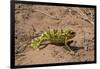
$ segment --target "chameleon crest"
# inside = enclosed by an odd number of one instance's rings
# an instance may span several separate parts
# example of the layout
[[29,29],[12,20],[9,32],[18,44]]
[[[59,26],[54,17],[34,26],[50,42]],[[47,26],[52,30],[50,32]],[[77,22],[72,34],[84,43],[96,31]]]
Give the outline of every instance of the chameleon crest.
[[50,43],[57,44],[64,44],[64,48],[68,51],[71,51],[72,52],[71,48],[67,45],[69,39],[73,39],[71,38],[75,37],[76,33],[72,30],[69,29],[65,30],[61,30],[63,29],[59,30],[51,29],[50,30],[41,34],[42,35],[38,37],[33,39],[31,45],[34,49],[37,48],[39,48],[40,44],[45,41],[50,41]]

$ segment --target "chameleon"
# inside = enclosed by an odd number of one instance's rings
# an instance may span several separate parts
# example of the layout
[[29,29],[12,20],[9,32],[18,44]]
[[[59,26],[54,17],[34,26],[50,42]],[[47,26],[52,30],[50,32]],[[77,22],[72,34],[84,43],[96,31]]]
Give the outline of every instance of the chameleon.
[[32,39],[31,46],[31,47],[35,49],[40,47],[41,43],[46,41],[50,41],[50,43],[55,44],[64,44],[64,49],[65,47],[66,51],[68,51],[72,53],[74,53],[74,52],[70,47],[69,45],[68,47],[68,41],[74,37],[75,37],[76,33],[72,30],[70,29],[62,30],[64,29],[59,30],[55,29],[50,29],[46,32],[43,32],[39,37]]

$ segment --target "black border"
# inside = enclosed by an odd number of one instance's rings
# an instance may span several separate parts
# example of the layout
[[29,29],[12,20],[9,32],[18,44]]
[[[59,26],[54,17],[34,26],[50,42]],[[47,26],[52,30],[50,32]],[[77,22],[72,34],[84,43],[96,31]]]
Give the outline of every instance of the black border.
[[[67,4],[61,3],[63,4],[59,3],[55,3],[41,2],[27,1],[16,1],[12,0],[10,1],[11,13],[10,11],[11,17],[10,16],[11,20],[10,18],[11,22],[11,26],[10,31],[11,31],[10,34],[11,39],[10,37],[11,51],[10,49],[11,57],[10,68],[13,69],[17,68],[21,68],[36,67],[42,67],[47,66],[45,67],[50,66],[55,66],[66,65],[70,65],[85,64],[96,63],[97,59],[96,61],[96,12],[97,14],[96,9],[96,5],[81,5],[77,4],[79,5],[75,4]],[[14,40],[15,34],[15,5],[16,3],[21,4],[29,4],[36,5],[34,4],[39,5],[48,5],[59,6],[63,6],[78,7],[93,8],[95,9],[95,20],[94,29],[95,41],[94,39],[95,47],[95,51],[94,54],[95,52],[94,57],[94,61],[84,62],[77,62],[63,63],[59,63],[47,64],[43,64],[29,65],[25,65],[15,66],[15,38]]]

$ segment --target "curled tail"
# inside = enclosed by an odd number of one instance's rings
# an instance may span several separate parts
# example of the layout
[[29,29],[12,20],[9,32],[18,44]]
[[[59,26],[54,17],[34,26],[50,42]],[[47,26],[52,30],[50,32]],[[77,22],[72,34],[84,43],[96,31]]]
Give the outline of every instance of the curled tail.
[[40,44],[43,42],[48,39],[48,37],[47,32],[44,32],[41,36],[34,39],[32,39],[31,46],[32,48],[33,46],[33,49],[39,48]]
[[33,39],[32,40],[31,47],[35,48],[34,49],[39,47],[41,43],[43,38],[40,36],[40,37]]

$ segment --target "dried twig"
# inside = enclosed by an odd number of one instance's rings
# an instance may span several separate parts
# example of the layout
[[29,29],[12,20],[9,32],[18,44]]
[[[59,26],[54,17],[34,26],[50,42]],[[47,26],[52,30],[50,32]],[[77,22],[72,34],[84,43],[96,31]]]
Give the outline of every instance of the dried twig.
[[33,11],[39,12],[53,19],[59,20],[61,18],[58,18],[54,16],[52,16],[46,13],[39,10],[35,10]]
[[[52,16],[48,14],[45,12],[41,11],[37,9],[35,9],[34,12],[39,12],[53,19],[59,20],[61,18],[58,18],[54,16]],[[15,9],[18,10],[31,10],[29,9],[25,9],[27,8],[23,9]]]
[[79,8],[74,8],[72,7],[73,10],[77,11],[78,14],[82,16],[80,17],[85,20],[86,21],[87,21],[93,25],[94,25],[94,22],[90,20],[89,19],[87,15],[82,12]]

